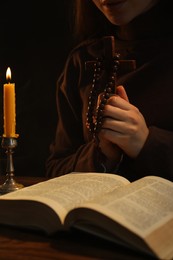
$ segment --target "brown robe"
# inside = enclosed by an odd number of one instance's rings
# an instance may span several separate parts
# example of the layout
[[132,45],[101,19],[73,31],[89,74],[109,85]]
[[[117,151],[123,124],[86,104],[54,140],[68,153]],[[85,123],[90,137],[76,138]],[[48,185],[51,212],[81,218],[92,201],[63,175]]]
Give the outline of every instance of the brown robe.
[[[132,59],[136,60],[136,70],[132,71],[126,71],[119,76],[117,80],[117,85],[124,85],[131,104],[135,105],[143,115],[149,129],[149,135],[143,148],[137,158],[132,159],[125,155],[123,160],[119,168],[118,173],[132,181],[141,177],[148,175],[153,175],[162,176],[173,181],[173,30],[170,23],[171,15],[158,5],[147,13],[144,14],[127,25],[119,28],[114,34],[115,38],[115,51],[121,53],[121,59]],[[90,135],[86,126],[86,115],[88,104],[88,98],[92,83],[93,75],[93,68],[86,70],[85,65],[86,61],[93,61],[98,57],[103,57],[105,52],[104,39],[93,39],[83,43],[72,51],[69,56],[62,74],[57,85],[57,108],[58,112],[57,125],[55,140],[50,147],[50,156],[47,161],[47,176],[52,177],[63,175],[73,171],[88,172],[96,172],[101,171],[98,159],[98,150]]]

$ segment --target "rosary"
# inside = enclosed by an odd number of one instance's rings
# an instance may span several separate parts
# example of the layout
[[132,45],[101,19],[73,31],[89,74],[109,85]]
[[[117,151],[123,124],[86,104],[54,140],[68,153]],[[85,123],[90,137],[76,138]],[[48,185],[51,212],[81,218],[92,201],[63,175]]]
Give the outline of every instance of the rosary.
[[[116,82],[118,74],[123,72],[124,74],[131,71],[135,70],[135,60],[120,60],[120,54],[115,52],[114,47],[115,46],[114,37],[104,37],[104,42],[105,54],[103,58],[97,58],[93,61],[86,62],[86,65],[93,66],[94,68],[94,72],[91,89],[90,94],[88,100],[88,110],[86,114],[86,126],[91,134],[94,140],[98,143],[97,135],[102,126],[103,118],[103,114],[104,106],[106,105],[107,101],[112,94],[115,94],[116,88]],[[104,84],[102,91],[100,86]],[[101,76],[102,73],[102,78]]]
[[103,110],[106,103],[110,96],[110,95],[115,93],[115,87],[118,68],[119,62],[119,54],[116,54],[112,61],[112,63],[110,67],[110,72],[108,76],[108,81],[105,85],[105,87],[102,93],[100,95],[99,91],[100,73],[104,68],[103,61],[103,60],[97,58],[95,63],[94,64],[94,74],[92,83],[92,87],[90,92],[88,104],[88,109],[87,116],[86,125],[89,130],[89,131],[93,136],[94,139],[96,139],[98,133],[102,125],[103,114]]

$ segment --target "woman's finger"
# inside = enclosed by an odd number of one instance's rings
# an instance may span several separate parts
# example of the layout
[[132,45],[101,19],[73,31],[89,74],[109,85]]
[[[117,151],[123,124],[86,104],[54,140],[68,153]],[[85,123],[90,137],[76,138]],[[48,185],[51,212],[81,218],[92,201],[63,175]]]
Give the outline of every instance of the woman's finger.
[[129,102],[129,100],[126,92],[124,87],[121,85],[119,86],[117,86],[116,91],[117,96],[118,95],[125,100]]

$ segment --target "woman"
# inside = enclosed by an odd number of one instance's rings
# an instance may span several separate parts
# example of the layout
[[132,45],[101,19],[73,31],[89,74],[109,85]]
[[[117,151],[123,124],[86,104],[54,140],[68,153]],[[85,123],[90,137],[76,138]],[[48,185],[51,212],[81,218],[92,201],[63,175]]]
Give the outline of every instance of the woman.
[[47,162],[47,175],[51,177],[63,175],[73,171],[88,172],[107,172],[118,173],[132,181],[147,175],[158,175],[173,180],[173,106],[172,98],[173,88],[173,41],[172,16],[170,7],[171,1],[153,0],[94,0],[90,1],[78,0],[76,4],[77,35],[84,41],[73,50],[69,56],[64,70],[58,82],[57,92],[58,121],[55,141],[51,146],[51,154]]

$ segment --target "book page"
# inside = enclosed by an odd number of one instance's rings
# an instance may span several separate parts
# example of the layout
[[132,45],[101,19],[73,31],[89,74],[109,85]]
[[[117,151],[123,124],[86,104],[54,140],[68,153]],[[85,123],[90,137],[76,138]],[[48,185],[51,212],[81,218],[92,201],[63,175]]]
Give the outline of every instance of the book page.
[[2,198],[3,199],[18,200],[33,200],[40,201],[46,204],[52,208],[59,216],[63,223],[65,216],[67,212],[83,203],[92,199],[96,196],[100,196],[105,193],[111,191],[116,188],[129,183],[129,181],[124,178],[120,176],[111,174],[95,173],[72,173],[60,177],[54,178],[44,182],[10,193],[6,195],[0,196],[0,202]]
[[126,186],[121,187],[107,194],[103,198],[98,198],[92,202],[93,204],[89,203],[84,206],[91,208],[98,211],[125,226],[125,227],[139,235],[139,236],[144,238],[157,229],[165,223],[173,219],[173,184],[171,181],[165,180],[159,177],[154,177],[145,177]]
[[158,252],[159,252],[159,255],[160,259],[173,259],[173,217],[171,220],[166,223],[167,224],[160,227],[151,233],[146,239],[147,242],[153,250],[153,251]]

